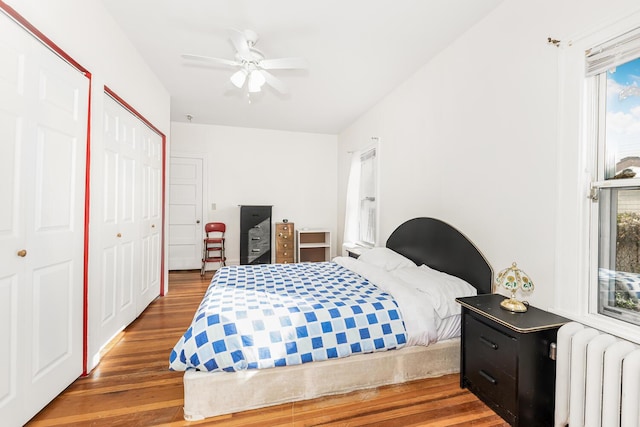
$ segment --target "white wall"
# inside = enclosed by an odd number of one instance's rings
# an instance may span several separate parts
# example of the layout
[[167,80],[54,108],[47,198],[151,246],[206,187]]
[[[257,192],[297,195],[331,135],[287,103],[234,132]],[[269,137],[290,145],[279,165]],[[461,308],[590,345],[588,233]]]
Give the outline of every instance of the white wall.
[[637,0],[616,0],[608,2],[573,0],[524,2],[507,0],[495,11],[460,38],[342,133],[339,137],[339,225],[343,225],[345,193],[349,162],[349,151],[367,144],[372,135],[381,139],[381,245],[398,224],[415,216],[433,216],[452,224],[474,241],[491,263],[495,273],[515,261],[533,278],[536,289],[529,299],[533,304],[545,308],[553,305],[555,283],[558,197],[556,190],[560,176],[578,171],[565,171],[558,160],[559,49],[547,43],[547,37],[562,39],[595,27],[638,8]]
[[[205,177],[207,190],[203,203],[207,212],[206,221],[224,221],[227,225],[227,257],[230,264],[239,264],[239,225],[240,213],[238,205],[273,205],[273,222],[286,218],[295,223],[295,227],[328,228],[333,232],[333,251],[335,255],[335,233],[337,226],[337,201],[336,197],[337,179],[337,136],[330,135],[255,129],[172,122],[171,153],[204,155],[207,173]],[[216,211],[210,209],[212,203],[216,203]]]

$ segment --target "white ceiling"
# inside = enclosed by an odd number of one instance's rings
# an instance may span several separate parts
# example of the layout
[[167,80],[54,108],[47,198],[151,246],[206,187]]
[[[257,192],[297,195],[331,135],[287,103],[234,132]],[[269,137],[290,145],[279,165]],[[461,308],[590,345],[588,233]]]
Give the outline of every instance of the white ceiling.
[[[338,134],[460,35],[495,8],[503,0],[102,0],[106,7],[171,95],[171,121],[186,122],[188,114],[198,123],[319,133]],[[269,58],[303,56],[309,64],[308,70],[275,70],[271,72],[289,87],[290,93],[285,96],[266,86],[261,93],[251,96],[250,104],[245,92],[234,87],[229,81],[233,68],[184,60],[180,54],[187,53],[233,59],[235,52],[226,35],[229,28],[254,30],[260,38],[256,46]]]

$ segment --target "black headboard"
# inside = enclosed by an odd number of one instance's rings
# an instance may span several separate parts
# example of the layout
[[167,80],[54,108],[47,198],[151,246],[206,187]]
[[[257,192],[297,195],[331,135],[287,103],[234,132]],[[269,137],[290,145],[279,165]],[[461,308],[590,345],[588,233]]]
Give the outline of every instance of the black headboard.
[[424,264],[432,268],[461,278],[469,283],[477,289],[478,294],[492,293],[493,270],[484,257],[471,241],[455,228],[440,220],[432,218],[421,217],[409,220],[399,226],[390,236],[387,241],[386,246],[412,260],[418,265]]

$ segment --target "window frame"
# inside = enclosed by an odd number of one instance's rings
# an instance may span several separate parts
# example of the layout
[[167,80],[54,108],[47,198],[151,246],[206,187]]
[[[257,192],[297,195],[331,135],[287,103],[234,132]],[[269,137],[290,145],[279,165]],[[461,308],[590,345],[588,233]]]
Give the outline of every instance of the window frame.
[[[613,201],[616,191],[640,187],[640,178],[618,179],[611,179],[615,173],[616,166],[613,153],[607,151],[606,125],[607,127],[607,70],[600,66],[598,72],[589,71],[589,52],[598,51],[596,46],[587,50],[585,85],[585,117],[587,145],[592,152],[590,157],[592,162],[590,190],[591,207],[590,218],[590,228],[589,294],[588,312],[640,327],[640,313],[632,314],[616,310],[609,305],[601,305],[602,292],[599,274],[602,256],[616,257],[617,200]],[[615,41],[625,38],[628,33],[623,33],[604,44],[617,46]],[[626,55],[625,61],[631,61],[638,58]],[[640,33],[640,27],[629,33]],[[614,258],[613,262],[614,268],[616,263]]]
[[597,271],[597,259],[593,255],[598,244],[596,222],[591,220],[598,205],[591,201],[591,190],[597,171],[597,144],[593,137],[604,129],[598,122],[591,120],[593,103],[588,102],[594,95],[594,87],[587,84],[585,69],[585,53],[593,47],[640,27],[640,10],[620,16],[586,32],[566,35],[558,47],[558,107],[556,193],[556,260],[552,287],[553,305],[544,308],[581,323],[640,344],[640,327],[597,313],[597,290],[591,281]]

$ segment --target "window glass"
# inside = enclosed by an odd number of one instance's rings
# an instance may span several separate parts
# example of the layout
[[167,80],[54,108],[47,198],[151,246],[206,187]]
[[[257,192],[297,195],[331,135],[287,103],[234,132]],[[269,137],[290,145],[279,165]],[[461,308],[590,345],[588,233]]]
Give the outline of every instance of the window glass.
[[606,72],[606,118],[605,179],[610,179],[628,169],[640,175],[640,58],[620,65]]
[[360,204],[359,215],[359,243],[371,246],[375,245],[376,237],[376,226],[377,204],[376,198],[377,184],[377,172],[376,149],[373,148],[362,153],[361,156],[360,192],[359,197]]
[[598,286],[599,290],[598,301],[598,313],[640,325],[640,187],[622,189],[606,188],[600,190],[600,224]]
[[[605,91],[598,91],[604,99],[599,101],[601,118],[604,114],[604,131],[601,132],[599,166],[599,180],[593,185],[599,189],[598,196],[599,207],[598,212],[598,313],[635,324],[640,325],[640,185],[636,179],[640,177],[640,58],[619,65],[604,72],[606,76]],[[597,76],[595,82],[602,82],[604,78]]]

